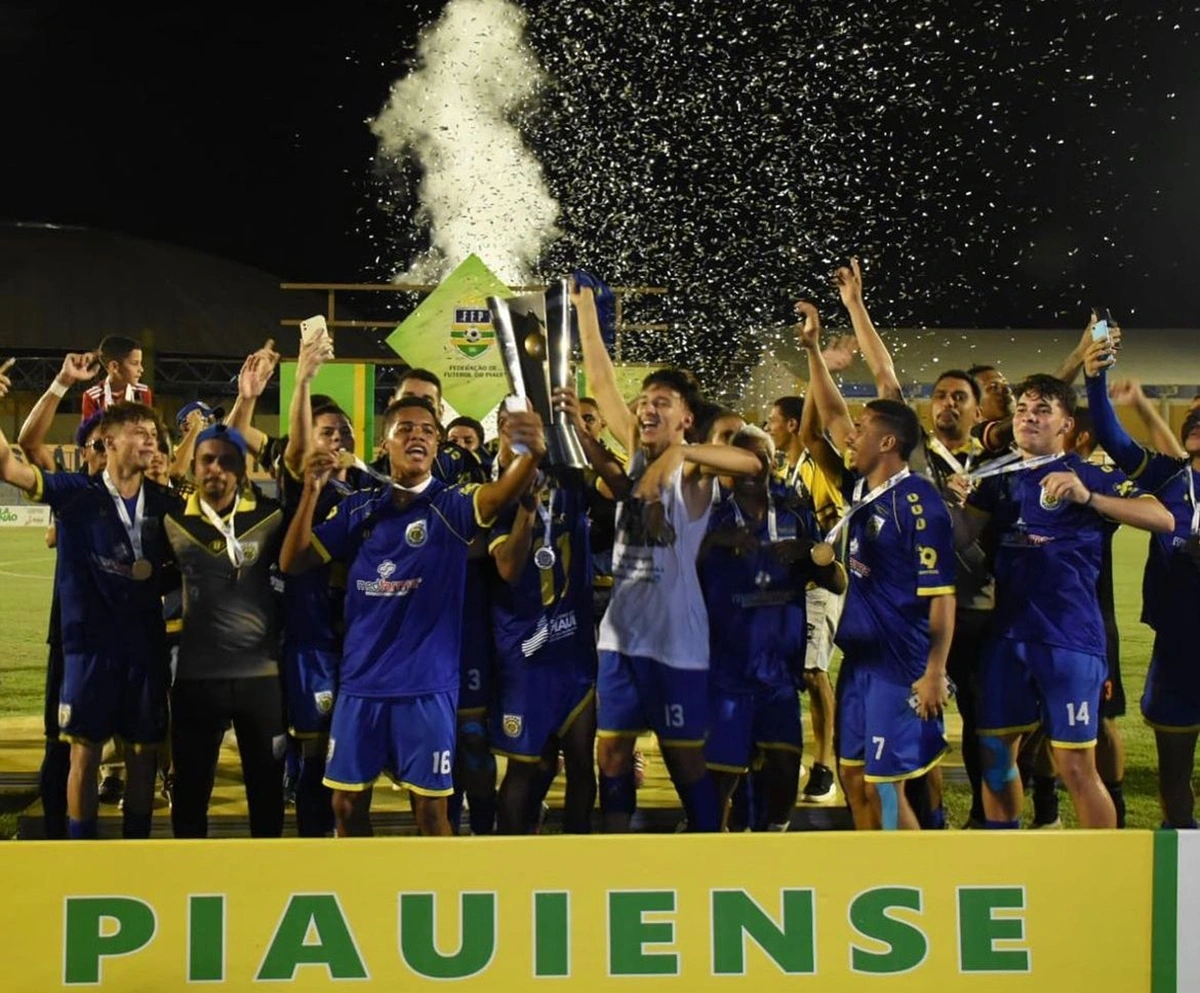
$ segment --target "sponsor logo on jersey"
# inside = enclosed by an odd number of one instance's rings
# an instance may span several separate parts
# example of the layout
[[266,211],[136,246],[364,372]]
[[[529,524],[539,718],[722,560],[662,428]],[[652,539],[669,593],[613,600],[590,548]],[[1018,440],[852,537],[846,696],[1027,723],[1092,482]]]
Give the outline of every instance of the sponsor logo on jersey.
[[366,596],[379,597],[402,597],[419,587],[422,581],[420,577],[409,579],[394,580],[390,578],[395,572],[396,568],[395,563],[390,560],[385,560],[377,566],[377,580],[357,580],[355,589]]

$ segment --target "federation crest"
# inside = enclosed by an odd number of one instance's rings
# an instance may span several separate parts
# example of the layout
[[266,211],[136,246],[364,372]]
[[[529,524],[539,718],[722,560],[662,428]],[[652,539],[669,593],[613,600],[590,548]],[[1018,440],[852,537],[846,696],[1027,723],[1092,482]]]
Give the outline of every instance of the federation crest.
[[411,547],[417,548],[423,546],[427,540],[428,536],[426,520],[423,519],[409,524],[405,532],[405,541]]
[[505,736],[512,738],[519,738],[523,729],[523,717],[520,715],[504,714],[502,721],[502,726]]
[[491,313],[487,307],[456,307],[450,334],[451,344],[465,357],[475,359],[484,354],[495,342],[495,333],[492,326]]
[[333,691],[325,690],[314,692],[314,701],[318,713],[322,715],[328,714],[332,710],[333,704]]
[[388,580],[395,572],[396,568],[395,563],[390,560],[384,560],[377,568],[377,574],[381,580]]

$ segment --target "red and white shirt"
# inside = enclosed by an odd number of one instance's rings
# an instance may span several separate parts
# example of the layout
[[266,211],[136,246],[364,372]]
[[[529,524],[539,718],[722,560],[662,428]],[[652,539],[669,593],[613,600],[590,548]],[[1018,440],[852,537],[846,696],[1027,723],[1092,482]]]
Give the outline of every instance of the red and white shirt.
[[114,394],[110,380],[106,377],[104,381],[93,386],[83,393],[81,421],[86,421],[95,414],[106,410],[115,402],[136,402],[153,407],[153,395],[149,386],[140,383],[127,386],[122,394]]

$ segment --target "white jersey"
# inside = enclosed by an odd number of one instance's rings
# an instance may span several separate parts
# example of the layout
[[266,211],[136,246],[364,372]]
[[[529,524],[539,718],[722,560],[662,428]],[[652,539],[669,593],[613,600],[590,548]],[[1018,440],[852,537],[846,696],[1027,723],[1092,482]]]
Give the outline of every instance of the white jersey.
[[[598,649],[651,658],[669,667],[684,670],[707,670],[709,666],[709,635],[707,614],[696,567],[697,553],[706,532],[711,504],[697,520],[689,520],[683,489],[683,467],[677,469],[662,499],[666,517],[676,533],[671,545],[652,545],[645,536],[639,508],[620,502],[617,507],[613,559],[614,592],[600,627]],[[630,464],[630,478],[636,482],[646,469],[645,456],[639,450]]]

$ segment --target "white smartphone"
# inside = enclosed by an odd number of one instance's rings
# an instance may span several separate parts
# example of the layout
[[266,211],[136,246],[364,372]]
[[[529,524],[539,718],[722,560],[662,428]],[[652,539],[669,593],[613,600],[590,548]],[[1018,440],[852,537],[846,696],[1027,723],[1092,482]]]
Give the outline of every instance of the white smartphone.
[[307,344],[322,336],[328,337],[329,333],[325,317],[321,315],[316,315],[300,322],[301,343]]
[[528,412],[528,406],[526,398],[514,395],[505,396],[504,405],[506,412]]

